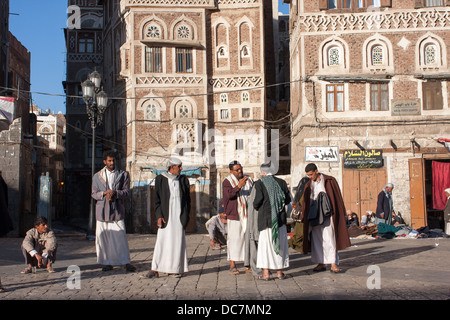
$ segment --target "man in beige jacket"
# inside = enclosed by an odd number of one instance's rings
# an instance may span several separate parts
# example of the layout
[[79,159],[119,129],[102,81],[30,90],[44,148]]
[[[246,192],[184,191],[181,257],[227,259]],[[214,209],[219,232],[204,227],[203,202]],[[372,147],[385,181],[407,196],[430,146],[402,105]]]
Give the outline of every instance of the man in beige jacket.
[[34,222],[35,227],[31,229],[27,232],[22,244],[22,251],[26,261],[27,268],[20,272],[23,273],[33,273],[33,267],[46,268],[49,273],[55,272],[53,269],[52,265],[55,261],[56,257],[57,244],[55,235],[53,231],[49,229],[47,224],[48,222],[45,217],[40,216],[36,218],[35,223]]

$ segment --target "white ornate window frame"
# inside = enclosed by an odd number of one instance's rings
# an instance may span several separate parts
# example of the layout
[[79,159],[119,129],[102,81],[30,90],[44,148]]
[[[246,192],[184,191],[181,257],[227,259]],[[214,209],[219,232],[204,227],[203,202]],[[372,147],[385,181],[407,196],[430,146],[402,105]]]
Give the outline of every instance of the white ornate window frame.
[[[393,50],[391,42],[386,37],[376,34],[373,36],[368,38],[364,43],[362,48],[363,64],[363,70],[367,72],[376,73],[394,72],[393,59]],[[381,47],[382,51],[383,59],[381,64],[374,64],[373,62],[372,55],[373,49],[378,46]]]
[[[431,72],[442,71],[447,69],[447,53],[445,43],[440,37],[429,32],[417,40],[416,48],[416,68],[421,72]],[[425,50],[427,46],[432,44],[436,46],[436,62],[433,64],[426,64]]]
[[[319,47],[319,74],[340,74],[349,72],[349,51],[347,43],[343,40],[336,36],[328,38],[321,43]],[[329,50],[335,47],[339,48],[340,56],[338,65],[329,65]]]
[[[143,112],[143,120],[146,121],[152,122],[153,121],[161,121],[161,113],[166,110],[166,106],[163,99],[156,97],[151,94],[149,94],[151,95],[143,98],[139,101],[137,109]],[[156,114],[156,118],[154,119],[148,119],[147,116],[147,107],[150,105],[154,105],[157,109]]]

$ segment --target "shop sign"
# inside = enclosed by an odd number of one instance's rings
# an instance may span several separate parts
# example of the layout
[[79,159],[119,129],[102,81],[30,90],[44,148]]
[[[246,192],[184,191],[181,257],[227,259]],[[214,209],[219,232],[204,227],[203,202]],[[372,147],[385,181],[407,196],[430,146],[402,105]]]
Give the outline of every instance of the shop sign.
[[305,150],[305,158],[306,162],[338,162],[339,160],[339,150],[337,146],[319,146],[317,147],[306,147]]
[[421,115],[421,107],[419,98],[414,100],[392,100],[392,109],[391,114],[394,116],[417,115]]
[[346,150],[343,152],[344,164],[344,168],[356,169],[371,168],[379,168],[383,167],[383,161],[382,150],[378,149],[373,149],[369,150]]

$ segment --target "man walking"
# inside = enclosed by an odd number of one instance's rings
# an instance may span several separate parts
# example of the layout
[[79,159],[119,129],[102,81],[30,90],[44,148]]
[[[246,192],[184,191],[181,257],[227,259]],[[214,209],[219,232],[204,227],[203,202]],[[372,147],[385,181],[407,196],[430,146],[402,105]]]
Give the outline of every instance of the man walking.
[[105,167],[94,175],[92,183],[92,196],[96,201],[96,243],[97,261],[103,266],[102,270],[107,271],[112,270],[114,266],[125,265],[126,270],[132,272],[136,270],[134,266],[130,264],[130,256],[124,221],[125,215],[125,206],[124,202],[129,196],[129,192],[130,178],[128,172],[116,168],[116,157],[114,152],[105,152],[103,159]]
[[155,180],[155,194],[154,201],[155,213],[157,220],[158,230],[157,235],[150,272],[145,276],[149,278],[154,277],[159,277],[159,272],[164,272],[173,277],[181,277],[183,273],[188,271],[188,266],[185,234],[185,230],[188,225],[191,205],[189,180],[185,175],[181,175],[182,167],[182,163],[179,159],[171,158],[168,164],[168,170],[157,176]]
[[247,218],[248,202],[248,198],[250,194],[253,183],[250,177],[244,176],[242,167],[240,163],[236,161],[229,163],[230,175],[225,178],[222,184],[224,209],[227,216],[228,227],[227,250],[227,258],[230,262],[230,273],[238,275],[239,271],[236,266],[236,261],[244,261],[245,257],[245,237]]
[[274,176],[270,171],[270,165],[263,164],[261,167],[261,179],[255,182],[255,199],[253,203],[254,208],[258,211],[258,228],[260,232],[258,242],[257,267],[263,269],[263,275],[258,279],[269,280],[270,278],[269,270],[276,270],[278,279],[284,279],[285,275],[281,270],[289,266],[289,252],[286,224],[287,220],[287,216],[285,208],[291,201],[290,193],[285,181]]
[[[304,253],[311,252],[311,257],[313,262],[318,264],[313,270],[317,272],[326,271],[326,264],[331,264],[331,272],[338,273],[343,271],[338,266],[338,251],[351,246],[350,240],[348,234],[345,217],[346,213],[345,207],[339,186],[335,178],[318,172],[317,166],[311,162],[305,167],[305,171],[310,180],[305,186],[303,198],[303,210],[301,219],[304,224]],[[311,226],[309,218],[317,211],[317,207],[319,198],[323,201],[329,201],[331,208],[332,214],[323,218],[322,224]]]

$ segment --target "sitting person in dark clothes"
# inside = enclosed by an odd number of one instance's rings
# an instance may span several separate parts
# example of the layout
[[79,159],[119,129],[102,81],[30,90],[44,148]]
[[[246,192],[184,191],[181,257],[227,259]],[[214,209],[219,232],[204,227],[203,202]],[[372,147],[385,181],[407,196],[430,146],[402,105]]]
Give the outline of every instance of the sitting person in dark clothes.
[[34,225],[36,226],[27,232],[22,244],[22,251],[26,261],[27,268],[20,272],[23,273],[33,273],[33,267],[46,268],[49,273],[55,272],[52,265],[55,262],[57,245],[56,238],[54,232],[48,228],[46,217],[41,216],[36,218]]
[[359,220],[357,214],[351,211],[352,210],[347,210],[346,215],[347,228],[348,228],[353,225],[358,226],[359,226]]

